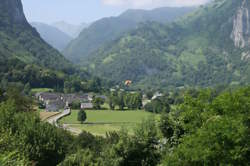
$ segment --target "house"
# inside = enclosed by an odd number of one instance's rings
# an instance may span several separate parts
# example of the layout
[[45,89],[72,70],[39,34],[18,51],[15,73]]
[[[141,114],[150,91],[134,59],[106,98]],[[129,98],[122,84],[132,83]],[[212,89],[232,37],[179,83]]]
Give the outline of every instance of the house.
[[162,93],[156,92],[152,98],[152,100],[154,100],[158,98],[158,97],[162,97],[164,95]]
[[63,94],[57,93],[52,93],[47,92],[43,93],[38,94],[40,95],[35,95],[39,97],[38,98],[39,100],[44,102],[54,100],[56,100],[62,97],[60,96]]
[[92,103],[90,102],[86,103],[81,103],[81,109],[93,109],[94,108]]
[[[38,100],[43,102],[46,107],[46,110],[51,112],[52,111],[58,111],[63,108],[68,107],[74,102],[77,102],[82,103],[81,106],[84,109],[93,109],[93,105],[91,102],[93,99],[93,95],[87,94],[72,94],[54,93],[45,92],[43,93],[39,93],[35,94],[35,96]],[[103,95],[102,97],[104,97]]]
[[52,100],[54,101],[50,101],[46,103],[46,109],[45,107],[46,111],[51,112],[56,112],[61,110],[65,108],[65,103],[61,100]]

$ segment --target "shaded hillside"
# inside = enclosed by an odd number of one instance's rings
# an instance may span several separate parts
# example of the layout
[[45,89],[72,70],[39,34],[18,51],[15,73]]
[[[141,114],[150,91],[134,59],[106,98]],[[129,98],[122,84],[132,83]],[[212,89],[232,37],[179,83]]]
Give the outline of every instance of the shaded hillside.
[[200,8],[191,14],[176,22],[165,26],[157,23],[146,23],[135,30],[108,44],[91,55],[89,60],[81,62],[97,75],[102,76],[115,82],[120,83],[128,79],[132,80],[140,87],[171,87],[194,86],[212,86],[218,84],[242,84],[250,82],[250,78],[249,74],[250,69],[249,64],[249,34],[250,30],[248,12],[250,8],[250,3],[245,0],[233,1],[235,0],[218,0]]
[[49,44],[58,50],[61,51],[67,46],[72,39],[70,36],[56,28],[52,26],[42,23],[36,22],[32,22],[31,24],[39,33],[44,40]]
[[104,18],[95,22],[85,29],[80,33],[79,37],[72,41],[64,51],[64,55],[70,60],[76,63],[80,60],[84,60],[93,52],[108,42],[110,42],[120,37],[125,33],[136,28],[140,23],[148,21],[166,22],[170,22],[181,16],[186,14],[195,9],[193,8],[160,8],[149,11],[145,10],[129,10],[117,17]]
[[0,4],[0,69],[1,85],[6,86],[7,82],[17,82],[25,84],[28,84],[33,87],[45,87],[47,86],[54,87],[58,86],[63,87],[65,75],[72,74],[76,70],[71,63],[64,58],[60,53],[49,45],[42,39],[37,31],[29,25],[24,15],[21,0],[2,0]]

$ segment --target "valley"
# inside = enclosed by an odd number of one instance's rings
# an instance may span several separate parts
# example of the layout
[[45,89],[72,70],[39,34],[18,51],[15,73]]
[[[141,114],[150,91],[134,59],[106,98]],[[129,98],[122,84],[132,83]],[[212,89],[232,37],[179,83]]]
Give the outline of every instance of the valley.
[[0,166],[190,166],[210,166],[214,165],[243,166],[250,165],[250,44],[250,1],[244,0],[171,1],[100,1],[96,0],[86,1],[51,1],[1,0],[0,5]]

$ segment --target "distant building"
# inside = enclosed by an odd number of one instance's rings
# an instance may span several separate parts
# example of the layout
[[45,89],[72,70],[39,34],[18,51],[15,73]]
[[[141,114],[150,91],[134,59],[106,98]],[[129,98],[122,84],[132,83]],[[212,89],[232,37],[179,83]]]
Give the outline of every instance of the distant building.
[[90,103],[81,103],[81,109],[93,109],[93,104],[89,102]]
[[84,109],[91,109],[93,108],[93,104],[91,103],[93,99],[93,95],[85,94],[72,94],[54,93],[45,92],[43,93],[39,93],[35,94],[35,97],[40,101],[44,103],[46,107],[46,110],[50,112],[53,111],[58,111],[65,108],[70,106],[73,102],[77,102],[82,103],[84,104],[82,105]]
[[159,98],[157,97],[162,97],[164,95],[162,93],[156,92],[152,98],[152,100]]
[[57,112],[65,108],[65,103],[61,100],[53,100],[55,101],[50,101],[46,103],[46,111],[51,112]]

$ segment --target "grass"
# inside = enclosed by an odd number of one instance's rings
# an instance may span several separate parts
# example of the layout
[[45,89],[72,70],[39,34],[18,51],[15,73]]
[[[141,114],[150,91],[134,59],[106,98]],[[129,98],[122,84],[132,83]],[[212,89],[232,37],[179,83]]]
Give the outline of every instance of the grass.
[[124,129],[129,132],[128,133],[132,135],[133,133],[133,129],[135,128],[136,124],[132,124],[134,123],[130,124],[98,124],[83,124],[69,125],[69,127],[70,127],[86,131],[91,133],[95,135],[104,136],[107,132],[120,131],[122,129]]
[[53,92],[53,89],[47,88],[35,88],[30,91],[33,93],[46,92]]
[[[77,119],[78,110],[73,110],[70,116],[68,116],[60,120],[61,125],[62,124],[69,124],[70,127],[76,128],[78,129],[87,131],[95,135],[105,135],[106,132],[117,131],[121,130],[123,128],[127,130],[130,134],[133,134],[133,128],[138,124],[152,116],[155,116],[154,114],[147,112],[139,110],[137,111],[120,111],[100,110],[102,111],[90,110],[86,111],[87,115],[87,119],[85,123],[86,124],[80,124],[80,123]],[[160,116],[156,115],[156,119]]]

